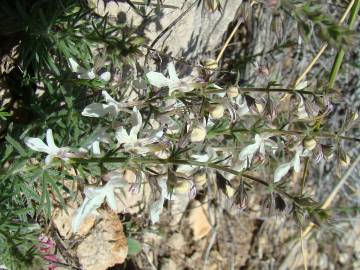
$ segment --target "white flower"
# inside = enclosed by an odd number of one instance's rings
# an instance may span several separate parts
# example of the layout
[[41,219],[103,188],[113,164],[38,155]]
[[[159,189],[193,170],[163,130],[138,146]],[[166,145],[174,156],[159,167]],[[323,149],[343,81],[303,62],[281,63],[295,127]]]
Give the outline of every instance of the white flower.
[[134,106],[132,115],[133,121],[133,126],[128,133],[124,127],[119,127],[116,131],[115,135],[119,145],[122,145],[126,151],[131,151],[140,154],[144,154],[150,151],[152,147],[147,147],[147,146],[156,142],[162,137],[163,133],[162,131],[155,131],[147,138],[138,138],[139,133],[142,126],[142,118],[140,113],[138,109]]
[[296,150],[295,156],[294,157],[290,162],[282,164],[279,166],[277,168],[274,173],[274,182],[277,182],[281,180],[281,178],[285,176],[292,167],[293,167],[295,172],[299,173],[301,169],[300,157],[305,155],[307,154],[307,150],[303,151],[303,147],[300,145]]
[[111,209],[115,212],[117,212],[117,207],[115,197],[115,188],[120,188],[126,186],[127,182],[119,177],[117,173],[115,177],[109,177],[110,179],[104,186],[96,187],[90,186],[86,186],[84,190],[85,198],[82,204],[76,211],[73,218],[72,223],[72,228],[73,232],[77,232],[81,224],[87,216],[91,214],[96,213],[96,211],[102,204],[105,201]]
[[87,149],[91,149],[93,154],[95,155],[99,155],[101,154],[100,149],[100,142],[110,144],[111,142],[110,136],[107,134],[105,129],[98,129],[100,130],[95,131],[91,137],[90,137],[85,145],[85,146]]
[[168,87],[169,89],[169,95],[171,95],[173,91],[178,90],[182,92],[189,92],[193,90],[194,88],[194,84],[192,81],[191,77],[187,77],[180,79],[179,78],[176,72],[175,67],[173,62],[169,63],[167,67],[169,75],[169,78],[167,78],[161,73],[152,71],[147,73],[146,76],[149,81],[150,84],[159,88],[164,87]]
[[53,134],[51,129],[46,130],[46,140],[47,144],[44,143],[40,138],[26,137],[24,140],[25,144],[30,148],[35,151],[39,152],[43,152],[48,154],[45,160],[45,164],[50,164],[54,157],[55,158],[59,158],[65,161],[67,161],[69,157],[73,157],[77,156],[75,154],[70,152],[68,147],[60,147],[62,148],[57,147],[54,141]]
[[167,178],[165,177],[158,179],[158,184],[161,190],[160,198],[154,202],[150,205],[150,219],[153,225],[154,224],[158,222],[159,222],[160,216],[163,210],[163,206],[166,198],[170,197],[171,196],[168,191],[167,186]]
[[238,95],[235,100],[236,110],[237,115],[240,117],[245,115],[250,114],[250,111],[248,107],[245,99],[242,95]]
[[247,168],[250,164],[249,164],[251,161],[254,155],[258,152],[263,156],[265,156],[265,146],[271,146],[269,147],[274,148],[276,147],[275,143],[270,140],[269,141],[270,134],[262,134],[260,135],[256,134],[255,137],[255,143],[249,145],[242,149],[242,150],[239,155],[239,160],[243,162],[243,168]]
[[[69,58],[69,63],[70,67],[73,72],[78,73],[78,78],[83,79],[94,79],[96,78],[96,74],[94,73],[94,69],[92,68],[89,70],[87,70],[79,65],[73,58]],[[110,80],[111,78],[111,73],[107,71],[105,72],[104,72],[99,76],[100,80],[102,80],[106,82]]]
[[101,92],[105,100],[106,104],[100,103],[93,103],[85,107],[82,113],[83,116],[92,117],[102,117],[108,114],[115,116],[119,113],[119,111],[123,109],[123,104],[114,100],[105,90]]
[[[194,174],[199,167],[197,166],[185,164],[181,164],[183,165],[179,165],[176,170],[176,175],[185,176],[185,177],[189,177]],[[196,161],[201,162],[208,162],[210,158],[208,154],[203,154],[199,155],[191,155],[191,158]]]

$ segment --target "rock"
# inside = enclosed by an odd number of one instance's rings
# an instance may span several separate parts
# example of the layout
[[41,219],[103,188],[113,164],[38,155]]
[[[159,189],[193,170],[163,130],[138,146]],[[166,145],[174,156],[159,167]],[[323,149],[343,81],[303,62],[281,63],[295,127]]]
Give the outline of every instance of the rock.
[[175,233],[169,238],[168,243],[168,244],[172,250],[181,250],[184,246],[186,244],[183,236],[181,233]]
[[176,264],[173,260],[169,259],[165,259],[162,261],[164,261],[161,266],[161,270],[172,270],[177,269],[177,265]]
[[194,240],[198,240],[206,236],[211,230],[211,224],[209,223],[208,216],[207,205],[203,205],[198,201],[194,201],[194,202],[191,206],[191,208],[188,219],[188,222],[193,232],[193,238]]
[[104,270],[117,264],[120,264],[124,262],[128,253],[128,248],[127,239],[124,233],[122,224],[117,215],[109,211],[99,210],[101,219],[95,226],[89,235],[81,242],[77,248],[77,256],[81,265],[83,270]]
[[135,214],[139,212],[139,210],[144,208],[144,204],[146,204],[149,200],[151,192],[151,186],[147,183],[143,183],[139,188],[134,184],[130,183],[121,190],[115,190],[116,199],[116,203],[118,211],[116,212],[120,213],[127,212],[125,213]]
[[[52,219],[53,224],[55,225],[60,235],[65,239],[69,239],[72,235],[73,234],[71,226],[73,216],[77,208],[77,204],[75,202],[71,202],[66,205],[67,211],[67,212],[63,209],[56,207],[53,212]],[[80,236],[83,236],[87,234],[91,229],[94,225],[96,220],[96,216],[94,215],[89,215],[89,216],[85,218],[81,225],[77,234]]]
[[184,194],[178,193],[173,201],[172,200],[170,206],[171,216],[172,218],[169,224],[171,226],[175,226],[179,223],[182,218],[190,200],[188,194]]
[[[229,24],[234,20],[235,16],[243,1],[220,0],[222,7],[222,12],[211,12],[202,5],[204,4],[196,5],[173,27],[164,35],[154,47],[154,49],[161,50],[166,50],[168,54],[187,58],[202,57],[208,52],[214,51],[219,45]],[[146,24],[144,24],[144,19],[138,14],[124,1],[104,1],[108,3],[105,5],[103,0],[88,0],[89,6],[93,8],[99,15],[104,16],[107,12],[108,15],[131,24],[136,28],[142,24],[145,25],[138,30],[139,34],[149,39],[151,43],[159,34],[182,14],[186,10],[190,7],[193,1],[168,0],[163,2],[165,6],[161,7],[156,13],[155,19],[148,20]],[[156,7],[150,4],[141,6],[148,13]],[[155,15],[155,11],[150,14]]]

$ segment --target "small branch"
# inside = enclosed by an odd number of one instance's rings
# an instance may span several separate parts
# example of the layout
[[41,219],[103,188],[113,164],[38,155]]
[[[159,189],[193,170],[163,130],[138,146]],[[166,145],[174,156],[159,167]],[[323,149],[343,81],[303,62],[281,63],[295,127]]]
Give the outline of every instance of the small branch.
[[301,183],[300,196],[303,192],[305,187],[305,185],[307,174],[308,169],[309,165],[309,161],[310,161],[309,157],[306,157],[305,160],[305,162],[303,174],[301,181]]
[[227,39],[224,45],[218,55],[216,59],[216,63],[219,63],[225,51],[231,40],[240,26],[243,21],[243,19],[241,18],[239,18],[236,25]]
[[[360,155],[358,155],[358,156],[351,166],[342,177],[322,205],[322,209],[327,209],[330,205],[341,188],[346,182],[348,178],[356,167],[360,161]],[[296,242],[293,246],[291,250],[281,264],[279,268],[279,270],[284,270],[288,269],[288,265],[290,265],[290,261],[295,257],[300,247],[300,246],[299,242]],[[305,240],[306,239],[310,236],[315,225],[314,223],[310,223],[303,232],[303,236]]]
[[[324,43],[320,50],[319,51],[310,63],[305,70],[298,78],[295,82],[294,86],[296,87],[306,76],[313,67],[317,61],[326,49],[328,45],[328,43]],[[352,0],[349,4],[343,15],[339,21],[339,25],[343,23],[350,11],[355,2],[355,1],[359,1],[357,0]]]
[[247,133],[269,133],[275,136],[278,135],[303,135],[301,136],[311,135],[317,138],[328,138],[339,139],[357,142],[360,142],[360,138],[351,137],[339,135],[335,133],[323,132],[313,132],[311,133],[307,131],[289,130],[268,129],[258,129],[254,130],[244,129],[232,129],[228,131],[234,132]]
[[[334,85],[336,78],[341,66],[345,53],[345,51],[343,47],[341,47],[338,52],[336,56],[335,61],[332,68],[330,75],[329,83],[329,87],[332,88]],[[360,2],[359,0],[355,0],[355,3],[351,12],[351,14],[349,20],[349,28],[351,29],[353,26],[355,22],[357,14],[358,14],[360,6]]]
[[[239,91],[244,92],[263,92],[267,93],[271,92],[288,93],[297,93],[311,95],[322,96],[322,94],[315,94],[312,92],[311,91],[299,90],[284,88],[259,88],[251,87],[247,88],[245,87],[241,87],[240,86]],[[206,90],[205,93],[209,94],[218,93],[222,93],[227,91],[224,89],[212,89],[210,90]]]
[[[251,175],[245,171],[246,172],[240,172],[227,167],[222,166],[214,163],[202,162],[194,160],[170,159],[141,158],[125,157],[107,157],[103,158],[91,158],[87,159],[75,158],[71,159],[73,163],[81,164],[96,163],[132,163],[146,165],[144,164],[151,165],[159,164],[164,165],[189,165],[213,169],[229,173],[236,176],[242,176],[252,181],[263,185],[264,186],[269,187],[270,183]],[[275,185],[274,189],[278,192],[282,194],[288,198],[296,203],[293,196],[283,190],[279,189],[278,190]]]

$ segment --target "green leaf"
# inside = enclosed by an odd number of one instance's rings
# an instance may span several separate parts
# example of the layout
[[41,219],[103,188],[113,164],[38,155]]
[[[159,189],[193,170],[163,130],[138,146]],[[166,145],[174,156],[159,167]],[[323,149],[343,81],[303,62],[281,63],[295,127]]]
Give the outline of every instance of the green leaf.
[[7,135],[6,138],[7,142],[9,143],[19,152],[21,156],[27,156],[27,153],[21,145],[9,135]]
[[140,242],[132,238],[128,238],[128,256],[134,256],[138,254],[141,250],[141,246]]

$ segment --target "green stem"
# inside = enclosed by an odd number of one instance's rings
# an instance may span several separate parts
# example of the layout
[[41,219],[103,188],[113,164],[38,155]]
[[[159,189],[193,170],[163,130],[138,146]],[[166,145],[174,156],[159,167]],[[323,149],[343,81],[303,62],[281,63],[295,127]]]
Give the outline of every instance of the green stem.
[[[74,158],[72,159],[73,163],[79,164],[98,163],[126,163],[130,164],[132,163],[138,165],[140,164],[145,165],[154,165],[158,164],[165,165],[189,165],[201,167],[214,169],[220,171],[229,173],[236,176],[241,176],[263,185],[269,187],[271,184],[246,172],[240,172],[232,169],[228,167],[226,167],[213,163],[196,161],[194,160],[172,159],[173,158],[165,159],[146,158],[120,157],[107,157],[105,158],[92,158],[86,159]],[[273,188],[279,193],[283,194],[286,197],[296,203],[292,195],[291,195],[285,191],[274,186]]]
[[[291,89],[283,88],[265,88],[245,87],[240,87],[242,88],[238,88],[240,92],[263,92],[267,93],[271,92],[286,93],[297,93],[309,95],[322,96],[322,94],[314,94],[314,93],[310,91],[300,90]],[[226,89],[211,89],[209,90],[208,90],[203,91],[207,94],[222,93],[226,92]]]
[[[332,68],[330,75],[329,84],[329,86],[331,89],[334,85],[336,78],[341,66],[345,53],[345,51],[343,47],[341,47],[338,52],[336,56],[335,61]],[[356,17],[359,11],[360,5],[360,0],[356,0],[352,9],[351,12],[348,24],[350,29],[352,28],[356,20]]]
[[270,133],[274,135],[304,135],[302,136],[310,135],[317,138],[327,138],[340,139],[358,142],[360,142],[360,138],[357,138],[339,135],[335,133],[323,132],[309,132],[305,131],[289,130],[268,129],[258,129],[254,130],[242,129],[231,129],[230,132],[234,133],[238,132],[243,133],[260,133],[258,134],[265,133]]

